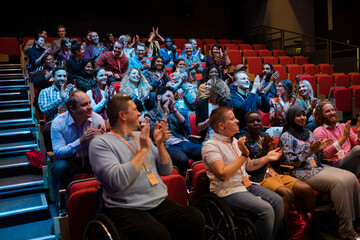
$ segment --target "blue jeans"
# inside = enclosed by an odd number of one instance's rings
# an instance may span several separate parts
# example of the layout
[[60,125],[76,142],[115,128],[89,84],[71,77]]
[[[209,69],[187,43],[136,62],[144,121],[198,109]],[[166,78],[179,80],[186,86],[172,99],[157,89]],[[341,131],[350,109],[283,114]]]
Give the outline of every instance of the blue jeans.
[[181,141],[180,143],[166,147],[166,149],[168,152],[171,158],[173,165],[174,165],[179,168],[179,172],[181,173],[185,172],[188,167],[189,162],[189,158],[195,161],[202,160],[201,153],[202,144],[193,143],[189,141]]
[[229,205],[234,212],[238,211],[242,211],[247,213],[255,219],[255,225],[259,233],[259,238],[263,240],[268,239],[276,239],[277,234],[283,222],[284,216],[284,204],[282,198],[276,193],[266,188],[259,185],[252,184],[251,186],[246,189],[249,191],[243,192],[239,192],[235,193],[223,198]]

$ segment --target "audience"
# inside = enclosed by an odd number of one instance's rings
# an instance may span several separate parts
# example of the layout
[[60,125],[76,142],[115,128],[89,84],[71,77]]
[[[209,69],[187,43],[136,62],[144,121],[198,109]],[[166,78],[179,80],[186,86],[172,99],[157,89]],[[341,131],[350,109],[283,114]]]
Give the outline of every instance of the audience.
[[146,78],[152,87],[154,92],[155,91],[156,91],[158,87],[165,85],[169,81],[169,77],[167,71],[164,66],[164,62],[161,56],[157,56],[152,59],[150,69],[144,74]]
[[205,68],[202,74],[202,79],[198,81],[198,89],[197,98],[200,99],[206,98],[209,96],[205,94],[205,87],[207,82],[210,78],[217,77],[223,80],[224,80],[223,73],[218,67],[214,66],[210,66]]
[[120,92],[124,93],[128,96],[131,97],[132,101],[136,104],[137,108],[138,111],[143,114],[145,110],[145,102],[149,100],[150,95],[149,94],[152,88],[151,86],[139,69],[135,68],[130,68],[125,74],[121,82],[120,91]]
[[[212,138],[205,142],[202,149],[202,155],[207,175],[210,181],[210,191],[224,200],[235,212],[239,211],[248,213],[253,219],[259,234],[259,239],[279,239],[279,231],[282,225],[284,216],[284,205],[280,196],[272,191],[260,185],[251,183],[247,171],[253,171],[258,169],[263,165],[256,165],[256,161],[251,161],[249,157],[249,151],[245,144],[246,137],[242,137],[237,140],[233,135],[239,131],[238,125],[238,121],[230,107],[221,107],[214,110],[211,114],[209,120],[211,127],[215,132]],[[281,156],[281,151],[274,151],[273,154],[267,156],[267,161],[277,161]]]
[[202,73],[204,69],[203,68],[200,60],[198,55],[193,55],[193,46],[191,42],[187,42],[184,44],[184,48],[185,54],[180,56],[179,58],[184,59],[185,63],[187,66],[191,74],[199,73]]
[[45,48],[45,38],[39,35],[40,36],[35,37],[34,44],[32,48],[28,49],[29,67],[30,72],[34,72],[37,68],[41,66],[41,61],[44,57],[46,55],[50,53],[51,53],[51,48]]
[[91,61],[86,59],[81,62],[80,71],[78,75],[75,80],[76,88],[86,93],[89,90],[96,84],[96,81],[94,79],[93,73],[94,69],[94,63]]
[[40,110],[45,116],[46,121],[48,122],[52,121],[55,117],[65,110],[66,107],[65,104],[67,100],[70,93],[74,90],[74,86],[71,84],[66,84],[67,79],[67,75],[66,68],[59,66],[52,70],[52,77],[53,81],[51,86],[40,91],[38,102]]
[[344,169],[354,173],[359,179],[360,175],[360,117],[357,118],[356,132],[351,131],[351,122],[350,120],[345,123],[339,123],[337,116],[337,110],[335,105],[330,100],[323,100],[316,108],[314,114],[314,123],[319,127],[314,130],[315,140],[320,141],[323,139],[333,139],[333,144],[325,148],[324,151],[325,158],[330,159],[332,166]]
[[168,128],[168,132],[165,139],[165,145],[166,149],[170,155],[173,165],[176,166],[181,174],[185,173],[189,163],[189,159],[196,161],[201,159],[201,149],[202,145],[189,141],[190,129],[189,121],[181,114],[175,106],[175,99],[171,88],[164,86],[157,89],[156,94],[157,107],[154,108],[144,115],[145,118],[148,117],[150,121],[150,135],[154,138],[154,131],[156,128],[156,122],[165,121],[167,120]]
[[142,43],[138,43],[135,47],[135,56],[130,58],[129,61],[129,69],[132,68],[137,68],[141,70],[143,74],[150,69],[151,65],[151,63],[149,59],[145,58],[144,57],[146,53],[145,46],[146,45]]
[[[43,47],[43,48],[48,49],[50,48],[51,50],[51,44],[47,42],[46,43],[46,39],[48,35],[48,34],[46,30],[40,30],[37,32],[37,36],[40,36],[44,38],[45,42],[44,46]],[[23,51],[24,54],[28,54],[28,52],[27,51],[34,46],[34,40],[36,39],[32,39],[28,40],[24,46],[22,51]]]
[[303,80],[299,82],[297,89],[297,104],[304,108],[307,118],[307,127],[310,131],[314,131],[317,126],[314,124],[313,119],[313,112],[319,102],[319,100],[318,99],[314,97],[314,93],[311,85],[309,81],[305,80]]
[[285,207],[285,217],[293,209],[294,197],[298,199],[304,211],[313,214],[315,207],[315,197],[312,188],[306,183],[288,175],[278,174],[275,170],[280,166],[277,163],[269,160],[280,160],[276,158],[272,158],[272,155],[283,154],[279,147],[275,149],[274,139],[270,136],[262,131],[262,118],[259,112],[255,110],[248,111],[244,118],[246,122],[247,130],[245,134],[246,140],[245,144],[250,153],[249,156],[254,165],[261,165],[259,169],[249,172],[251,181],[257,182],[261,185],[279,194],[283,199]]
[[109,51],[107,47],[103,45],[100,44],[99,40],[99,36],[97,32],[91,32],[90,37],[90,45],[87,46],[84,53],[84,58],[88,59],[95,62],[101,57],[104,53]]
[[[193,55],[197,55],[199,58],[201,62],[206,62],[206,58],[201,52],[201,48],[198,48],[197,46],[197,42],[196,38],[191,38],[187,40],[189,41],[187,42],[191,42],[193,47]],[[182,49],[181,55],[185,55],[185,51],[183,50]]]
[[178,57],[178,54],[176,50],[176,46],[174,44],[173,46],[173,41],[171,37],[165,37],[165,48],[161,48],[159,51],[159,54],[163,59],[165,67],[173,67],[174,65],[174,63]]
[[106,72],[106,74],[108,78],[108,86],[111,86],[112,82],[121,80],[127,70],[128,70],[129,62],[128,58],[122,53],[123,47],[123,43],[117,40],[114,45],[114,48],[112,52],[109,51],[104,53],[99,59],[99,60],[95,62],[95,67],[98,68],[104,68]]
[[225,54],[220,44],[217,43],[213,45],[211,49],[211,55],[208,56],[206,60],[206,67],[214,65],[218,67],[223,70],[231,66],[231,62],[230,59],[227,54],[228,52],[229,51],[225,51]]
[[52,45],[53,55],[56,56],[61,49],[61,42],[62,38],[66,37],[67,31],[66,27],[62,25],[59,25],[57,29],[58,29],[58,34],[59,38],[53,41],[51,45]]
[[69,38],[65,37],[61,39],[61,45],[60,50],[57,55],[57,61],[58,65],[67,67],[66,66],[66,61],[71,55],[71,43]]
[[130,59],[130,58],[135,56],[135,53],[134,48],[130,47],[129,44],[129,40],[128,36],[124,35],[121,35],[118,40],[119,41],[123,44],[124,48],[123,46],[123,50],[122,52],[126,57]]
[[237,73],[234,77],[234,83],[230,87],[231,94],[230,98],[231,98],[230,106],[233,107],[236,118],[239,120],[239,126],[240,132],[236,136],[238,137],[242,135],[246,132],[245,119],[245,114],[252,110],[260,110],[265,113],[269,113],[270,107],[269,100],[263,92],[264,88],[264,80],[261,81],[259,76],[256,77],[253,83],[252,89],[250,89],[251,85],[249,78],[246,73],[241,71]]
[[277,80],[279,76],[279,73],[275,71],[273,66],[271,64],[267,63],[263,65],[263,72],[261,78],[261,79],[265,79],[264,88],[264,94],[271,99],[271,98],[275,98],[277,95],[276,88]]
[[70,94],[67,100],[66,105],[67,111],[61,114],[54,119],[51,124],[51,139],[53,150],[55,155],[55,159],[52,164],[52,172],[53,186],[55,198],[55,208],[58,212],[58,203],[59,205],[58,193],[60,189],[66,189],[72,176],[80,172],[85,172],[90,173],[92,172],[88,157],[89,143],[95,138],[105,132],[105,123],[103,118],[92,111],[89,97],[83,91],[75,91]]
[[214,132],[210,125],[209,118],[213,110],[221,106],[225,106],[229,104],[230,98],[230,90],[224,81],[214,75],[213,77],[209,79],[206,83],[205,89],[205,93],[208,97],[202,99],[198,99],[196,103],[196,127],[201,136],[202,140],[208,140],[213,136]]
[[113,51],[114,43],[115,43],[115,39],[113,33],[109,32],[108,31],[105,35],[103,43],[104,46],[108,48],[109,51]]
[[109,97],[110,96],[108,87],[107,86],[107,76],[105,70],[101,68],[96,68],[93,72],[93,74],[95,81],[90,90],[89,89],[86,93],[89,97],[91,101],[92,110],[102,116],[104,120],[108,119],[106,111],[106,108]]
[[329,192],[337,214],[339,219],[339,232],[342,238],[359,239],[360,237],[355,231],[353,227],[353,221],[360,216],[360,185],[354,174],[346,170],[338,168],[322,165],[321,161],[324,156],[323,150],[332,146],[333,138],[323,138],[316,140],[312,132],[305,127],[307,121],[305,111],[300,105],[293,105],[287,111],[282,134],[279,141],[279,145],[283,152],[283,160],[285,164],[295,167],[290,171],[291,175],[305,182],[314,188],[324,192]]
[[84,48],[82,44],[76,40],[73,40],[71,46],[71,54],[70,58],[68,58],[66,62],[66,66],[68,74],[68,78],[67,83],[69,83],[73,84],[76,78],[80,73],[83,70],[82,65],[84,60],[83,55],[84,57]]
[[111,128],[110,132],[96,138],[90,143],[90,161],[97,179],[103,188],[104,213],[109,216],[127,237],[131,239],[167,239],[203,239],[204,225],[204,219],[202,215],[197,209],[183,206],[176,204],[167,198],[167,188],[160,177],[171,174],[173,165],[165,146],[167,127],[166,121],[156,121],[151,131],[155,146],[149,137],[150,127],[148,120],[140,132],[136,131],[141,127],[138,119],[141,115],[136,106],[129,96],[115,95],[108,104],[108,112]]

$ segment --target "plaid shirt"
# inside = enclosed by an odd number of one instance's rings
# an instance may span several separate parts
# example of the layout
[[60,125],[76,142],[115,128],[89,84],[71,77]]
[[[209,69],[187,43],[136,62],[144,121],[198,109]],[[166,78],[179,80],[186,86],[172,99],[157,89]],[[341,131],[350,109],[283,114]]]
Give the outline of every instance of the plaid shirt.
[[61,98],[61,92],[53,83],[53,85],[49,87],[42,90],[41,91],[39,95],[39,99],[38,101],[39,107],[41,111],[45,116],[47,122],[52,121],[59,113],[59,108],[65,107],[65,104],[68,98],[69,92],[71,88],[69,85],[65,88],[66,94],[66,98],[64,99]]

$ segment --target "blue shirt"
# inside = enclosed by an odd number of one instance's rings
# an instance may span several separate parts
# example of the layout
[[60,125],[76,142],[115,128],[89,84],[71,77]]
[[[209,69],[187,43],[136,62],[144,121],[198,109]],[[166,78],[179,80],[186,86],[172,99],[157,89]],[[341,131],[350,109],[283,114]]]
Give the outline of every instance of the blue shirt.
[[[129,58],[129,65],[128,69],[132,68],[136,68],[140,70],[143,74],[147,71],[149,70],[147,69],[141,70],[141,69],[143,65],[139,59],[138,55],[133,57]],[[151,65],[151,63],[149,59],[145,58],[142,59],[145,60],[147,64]]]
[[97,113],[93,112],[91,117],[86,120],[82,125],[77,125],[73,118],[69,112],[64,112],[58,116],[52,121],[51,130],[51,137],[54,154],[56,159],[69,159],[67,158],[75,159],[88,158],[88,148],[90,141],[85,145],[80,145],[80,138],[87,129],[91,128],[97,129],[98,125],[101,124],[105,127],[105,122],[103,118]]
[[[197,63],[201,63],[201,62],[198,56],[194,56],[188,57],[187,55],[183,55],[178,58],[180,59],[184,59],[186,65],[187,65],[191,74],[195,73],[195,69],[192,68],[192,64],[196,62]],[[202,73],[204,69],[203,68],[201,64],[200,65],[196,71],[196,73]]]
[[178,54],[177,52],[173,53],[172,51],[165,48],[163,48],[159,50],[159,55],[163,58],[164,64],[164,65],[168,65],[169,63],[173,63],[178,58]]

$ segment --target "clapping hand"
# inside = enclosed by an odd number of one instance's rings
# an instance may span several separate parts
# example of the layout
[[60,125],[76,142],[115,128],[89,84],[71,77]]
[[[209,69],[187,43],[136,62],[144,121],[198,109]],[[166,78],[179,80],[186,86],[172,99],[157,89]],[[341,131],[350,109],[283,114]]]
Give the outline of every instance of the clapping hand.
[[332,139],[329,139],[325,140],[321,140],[321,144],[319,148],[319,151],[321,151],[332,144],[333,142],[333,140]]
[[145,118],[145,123],[141,130],[139,139],[140,141],[141,150],[143,150],[143,149],[147,151],[150,149],[150,138],[149,140],[150,132],[150,127],[149,118]]
[[238,146],[243,155],[249,156],[249,152],[250,153],[248,149],[245,144],[246,138],[244,135],[242,138],[241,136],[238,140]]
[[279,147],[275,149],[268,152],[267,157],[267,158],[270,162],[277,161],[281,158],[282,154],[282,149],[281,151]]
[[164,143],[166,136],[167,125],[167,121],[165,120],[160,121],[160,123],[157,121],[156,120],[155,127],[153,135],[154,140],[157,146],[160,144]]

